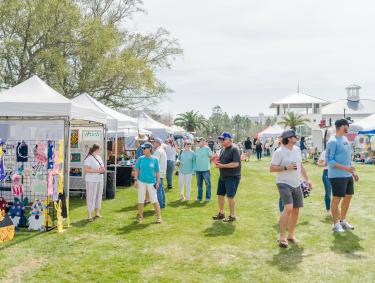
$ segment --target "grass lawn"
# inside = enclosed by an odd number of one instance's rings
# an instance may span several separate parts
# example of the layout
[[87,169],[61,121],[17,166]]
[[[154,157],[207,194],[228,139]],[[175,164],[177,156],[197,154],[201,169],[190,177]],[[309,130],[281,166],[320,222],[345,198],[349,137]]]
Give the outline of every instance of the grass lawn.
[[[375,212],[374,167],[357,165],[361,180],[357,186],[348,219],[356,226],[356,230],[337,235],[332,234],[330,220],[325,217],[324,192],[321,180],[321,169],[308,164],[306,168],[316,187],[302,209],[296,235],[302,242],[300,246],[293,246],[287,249],[279,249],[276,244],[278,224],[278,195],[275,185],[275,177],[268,172],[268,160],[258,162],[253,160],[249,163],[243,163],[243,175],[237,196],[237,207],[238,221],[233,223],[214,222],[211,218],[217,211],[216,197],[208,204],[191,202],[187,204],[178,202],[178,189],[167,192],[167,207],[162,211],[164,223],[160,225],[155,224],[156,217],[150,206],[146,206],[145,219],[142,224],[135,223],[136,207],[136,192],[134,188],[118,189],[115,200],[103,201],[103,218],[90,223],[86,222],[86,210],[84,201],[77,199],[72,200],[71,217],[74,226],[61,235],[55,232],[34,232],[22,231],[17,234],[14,241],[0,245],[0,282],[129,282],[149,281],[158,282],[312,282],[375,282]],[[215,196],[218,173],[213,168],[213,198]],[[194,178],[193,192],[195,197],[196,187]]]

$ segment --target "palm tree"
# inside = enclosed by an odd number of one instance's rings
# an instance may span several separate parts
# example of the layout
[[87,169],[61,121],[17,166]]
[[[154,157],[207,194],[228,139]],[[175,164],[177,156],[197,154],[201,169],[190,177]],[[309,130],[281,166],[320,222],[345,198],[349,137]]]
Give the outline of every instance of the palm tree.
[[302,115],[293,112],[289,112],[288,111],[287,116],[282,117],[282,121],[279,123],[281,124],[285,127],[289,127],[292,129],[296,130],[297,126],[303,125],[307,122],[310,122],[310,120],[306,118],[303,118]]
[[199,130],[207,127],[207,121],[203,115],[199,114],[199,112],[194,112],[194,110],[183,113],[177,115],[178,117],[174,120],[174,124],[182,127],[189,132],[194,132],[197,130]]

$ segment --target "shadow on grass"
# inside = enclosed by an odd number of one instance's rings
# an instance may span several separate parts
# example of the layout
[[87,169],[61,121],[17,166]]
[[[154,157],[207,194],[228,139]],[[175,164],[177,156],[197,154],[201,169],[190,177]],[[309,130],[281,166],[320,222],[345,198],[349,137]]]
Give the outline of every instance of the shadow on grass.
[[363,247],[359,243],[362,239],[352,232],[347,230],[345,233],[337,233],[333,234],[334,237],[333,246],[331,246],[331,250],[336,253],[343,254],[347,257],[351,259],[362,259],[365,257],[364,256],[357,254],[356,253],[356,252],[363,251]]
[[283,272],[287,272],[292,271],[298,269],[298,265],[302,263],[303,259],[303,255],[304,249],[301,247],[297,245],[293,245],[287,249],[283,248],[279,248],[279,253],[273,256],[273,257],[272,261],[268,262],[271,265],[276,266],[279,270]]
[[179,200],[175,200],[177,201],[170,202],[166,205],[174,208],[176,208],[182,206],[186,206],[187,204],[187,202],[183,202]]
[[72,223],[72,226],[75,227],[80,227],[80,228],[84,227],[90,223],[87,219],[83,219]]
[[137,205],[138,204],[122,208],[116,211],[117,212],[125,212],[136,211],[137,209]]
[[129,234],[133,232],[139,231],[144,229],[151,225],[153,223],[139,223],[136,221],[135,221],[130,224],[119,229],[118,228],[119,234]]
[[214,222],[213,222],[212,226],[207,228],[203,231],[205,237],[212,237],[225,236],[230,235],[234,233],[236,227],[232,222],[226,223],[225,223],[221,221],[216,221]]
[[332,218],[328,216],[324,217],[326,218],[320,220],[321,223],[330,224],[332,224]]
[[207,204],[207,202],[198,202],[195,201],[191,202],[187,202],[186,205],[185,209],[191,208],[202,207],[206,206]]
[[85,198],[81,199],[80,197],[70,197],[69,200],[69,210],[72,211],[79,208],[83,206],[86,206],[86,200]]

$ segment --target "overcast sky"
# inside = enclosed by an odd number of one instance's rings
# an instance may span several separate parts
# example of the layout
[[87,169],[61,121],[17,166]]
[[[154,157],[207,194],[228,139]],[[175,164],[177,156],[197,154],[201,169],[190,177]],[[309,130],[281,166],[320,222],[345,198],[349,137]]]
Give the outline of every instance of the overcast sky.
[[144,8],[148,11],[148,15],[138,15],[134,19],[132,28],[139,31],[154,31],[159,27],[163,27],[170,31],[174,37],[178,39],[185,54],[174,63],[171,70],[161,72],[159,76],[174,92],[158,106],[163,112],[179,113],[194,109],[206,115],[210,115],[212,107],[219,105],[230,114],[241,114],[256,115],[260,112],[275,113],[269,107],[272,101],[296,92],[298,79],[300,83],[300,91],[312,95],[331,100],[346,97],[345,87],[353,82],[362,86],[361,97],[375,98],[375,66],[374,62],[375,42],[374,30],[375,24],[375,1],[317,0],[310,1],[298,0],[291,1],[245,0],[144,0]]

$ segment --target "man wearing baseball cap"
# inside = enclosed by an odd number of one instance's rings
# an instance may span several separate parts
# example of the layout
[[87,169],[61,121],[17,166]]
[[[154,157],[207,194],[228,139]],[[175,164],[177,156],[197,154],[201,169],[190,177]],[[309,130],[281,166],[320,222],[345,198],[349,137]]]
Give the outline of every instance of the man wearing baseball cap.
[[[359,178],[354,168],[351,163],[351,148],[346,135],[348,133],[349,123],[346,119],[340,119],[335,122],[336,132],[329,140],[326,147],[326,164],[328,164],[328,174],[332,187],[332,196],[331,207],[333,222],[333,231],[339,233],[344,232],[344,229],[349,229],[353,230],[354,226],[349,223],[346,219],[347,213],[351,200],[352,196],[354,193],[354,184],[353,179],[358,182]],[[341,201],[341,209],[340,222],[339,219],[339,205]]]
[[[231,222],[236,220],[235,211],[235,197],[240,180],[241,176],[241,159],[239,150],[232,142],[232,135],[228,132],[223,132],[218,138],[224,148],[221,153],[218,161],[215,162],[216,167],[220,169],[220,176],[219,176],[217,192],[219,205],[219,213],[212,218],[215,220],[222,220],[225,222]],[[224,209],[225,200],[225,196],[227,196],[229,206],[230,210],[230,214],[228,218],[225,218]]]
[[[282,133],[282,146],[275,151],[272,157],[270,168],[270,172],[276,172],[277,174],[276,182],[279,192],[280,197],[284,204],[284,209],[280,217],[280,232],[278,242],[280,247],[287,248],[289,241],[298,245],[299,241],[295,236],[295,228],[298,220],[299,208],[303,207],[303,195],[300,184],[300,175],[308,182],[310,188],[312,188],[312,184],[308,177],[304,166],[302,163],[301,150],[296,146],[297,138],[294,130],[287,130]],[[288,227],[288,237],[286,237],[286,230]]]

